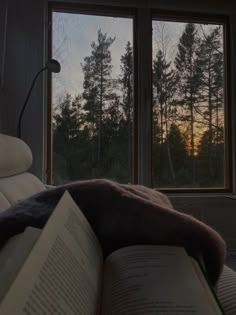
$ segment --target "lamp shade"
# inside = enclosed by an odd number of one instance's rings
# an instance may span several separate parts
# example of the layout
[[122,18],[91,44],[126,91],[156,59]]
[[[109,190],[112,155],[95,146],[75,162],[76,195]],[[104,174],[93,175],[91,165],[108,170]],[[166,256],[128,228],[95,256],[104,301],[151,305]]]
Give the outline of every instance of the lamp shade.
[[54,73],[59,73],[61,69],[60,63],[56,60],[54,59],[50,59],[46,64],[46,68],[50,71]]

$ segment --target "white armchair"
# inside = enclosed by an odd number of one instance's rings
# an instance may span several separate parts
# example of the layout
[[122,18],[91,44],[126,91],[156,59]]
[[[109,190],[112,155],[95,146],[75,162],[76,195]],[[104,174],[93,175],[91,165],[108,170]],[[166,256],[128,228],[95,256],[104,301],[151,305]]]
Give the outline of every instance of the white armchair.
[[[22,200],[36,193],[46,190],[46,186],[35,176],[29,173],[28,171],[32,164],[32,154],[30,148],[21,140],[17,138],[1,134],[0,135],[0,211],[2,211]],[[225,310],[225,314],[230,315],[236,315],[236,272],[224,265],[224,269],[217,285],[216,290],[218,296]]]
[[19,201],[29,197],[34,194],[42,191],[47,190],[45,186],[37,177],[32,174],[28,172],[32,164],[33,159],[31,150],[23,141],[15,137],[8,136],[0,133],[0,211],[4,210],[13,205]]

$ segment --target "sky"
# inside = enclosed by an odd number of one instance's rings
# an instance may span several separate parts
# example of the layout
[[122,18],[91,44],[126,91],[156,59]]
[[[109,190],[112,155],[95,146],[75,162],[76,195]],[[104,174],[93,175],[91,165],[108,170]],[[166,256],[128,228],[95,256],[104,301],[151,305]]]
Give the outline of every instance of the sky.
[[[112,62],[113,68],[112,73],[112,77],[117,77],[120,73],[120,57],[124,54],[127,41],[133,42],[133,22],[132,18],[109,17],[89,15],[85,15],[76,13],[71,13],[53,12],[53,58],[57,59],[61,64],[61,72],[53,76],[53,104],[67,93],[74,96],[82,91],[83,83],[83,74],[81,68],[81,64],[86,56],[90,55],[91,51],[91,45],[92,41],[96,42],[98,29],[101,28],[102,32],[107,34],[108,37],[117,37],[110,48],[112,57]],[[184,28],[185,23],[153,22],[153,49],[154,55],[158,46],[162,46],[163,42],[161,40],[163,32],[165,33],[164,40],[170,58],[175,54],[177,42]]]
[[[58,74],[53,74],[53,104],[55,104],[68,93],[74,96],[83,91],[83,74],[81,64],[86,56],[91,55],[91,45],[92,41],[97,41],[97,31],[101,28],[102,33],[107,33],[107,37],[117,37],[110,47],[113,67],[112,72],[112,77],[117,78],[120,73],[120,58],[125,52],[125,48],[127,41],[133,42],[133,22],[132,18],[98,16],[73,13],[53,12],[53,49],[52,56],[61,63],[61,72]],[[155,56],[158,48],[165,50],[167,59],[174,61],[177,50],[179,39],[185,27],[186,23],[181,22],[153,21],[153,56]],[[212,27],[207,25],[201,26],[205,29]]]
[[69,13],[59,13],[55,12],[53,15],[53,58],[57,59],[61,64],[61,72],[54,76],[53,85],[53,101],[55,101],[66,93],[70,93],[71,95],[75,95],[82,91],[83,79],[83,75],[81,65],[85,57],[90,55],[91,51],[91,43],[97,40],[97,32],[100,27],[103,33],[107,33],[107,37],[117,37],[110,47],[113,67],[112,74],[113,77],[117,77],[120,73],[120,58],[125,52],[125,47],[128,40],[132,43],[133,34],[132,19],[128,18],[104,17],[89,15],[85,15]]

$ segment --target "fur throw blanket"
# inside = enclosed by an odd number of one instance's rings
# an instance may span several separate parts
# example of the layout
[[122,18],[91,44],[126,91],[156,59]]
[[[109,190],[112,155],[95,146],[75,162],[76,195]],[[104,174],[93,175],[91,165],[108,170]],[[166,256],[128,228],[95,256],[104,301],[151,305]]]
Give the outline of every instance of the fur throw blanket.
[[4,242],[13,235],[23,231],[27,225],[42,228],[47,221],[54,208],[65,190],[69,191],[74,200],[78,205],[90,223],[100,242],[105,256],[116,249],[125,246],[136,244],[152,244],[184,246],[190,255],[201,255],[204,261],[207,272],[212,283],[215,284],[221,272],[223,266],[225,255],[225,243],[219,234],[210,227],[188,215],[179,212],[174,210],[170,202],[166,196],[152,189],[137,185],[130,185],[120,184],[108,180],[99,179],[95,180],[80,181],[61,186],[38,194],[17,204],[4,212],[0,213],[0,242]]

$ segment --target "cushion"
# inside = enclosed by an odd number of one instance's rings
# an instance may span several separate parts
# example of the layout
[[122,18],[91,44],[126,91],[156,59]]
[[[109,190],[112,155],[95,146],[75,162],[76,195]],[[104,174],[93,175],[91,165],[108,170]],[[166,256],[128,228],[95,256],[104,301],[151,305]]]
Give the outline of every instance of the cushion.
[[31,167],[32,163],[32,154],[30,149],[23,141],[18,138],[0,134],[0,153],[1,151],[0,158],[0,178],[6,177],[22,173],[26,171]]
[[0,211],[7,209],[9,206],[10,208],[10,204],[3,194],[0,192]]
[[[0,191],[10,205],[13,205],[20,201],[29,197],[36,193],[46,190],[45,186],[44,185],[37,177],[32,174],[28,173],[24,173],[17,175],[4,178],[0,178]],[[1,207],[1,203],[0,205],[0,210],[4,210],[8,207],[2,208]]]

